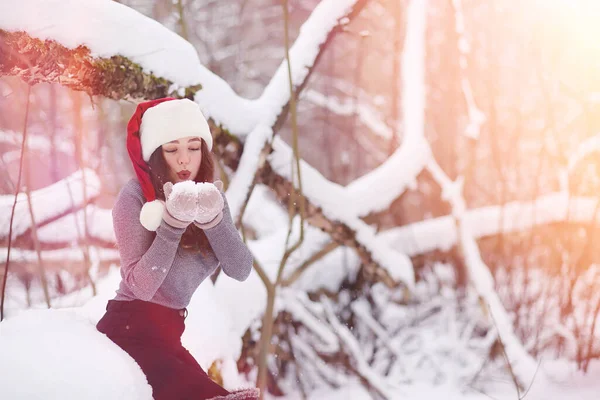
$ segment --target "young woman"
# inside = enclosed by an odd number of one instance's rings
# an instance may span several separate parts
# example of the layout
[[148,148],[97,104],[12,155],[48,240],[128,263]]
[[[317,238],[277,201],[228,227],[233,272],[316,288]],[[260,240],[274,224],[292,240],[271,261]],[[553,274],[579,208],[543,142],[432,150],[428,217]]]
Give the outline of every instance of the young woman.
[[127,147],[137,178],[129,181],[120,191],[112,212],[114,228],[121,261],[121,282],[114,299],[108,302],[106,313],[98,323],[97,328],[125,351],[139,364],[153,390],[155,400],[202,399],[258,399],[258,390],[253,388],[229,392],[211,380],[181,342],[188,305],[195,290],[220,265],[225,274],[239,281],[246,280],[251,270],[253,258],[237,232],[219,182],[213,184],[214,165],[211,157],[212,137],[208,125],[197,104],[189,100],[165,98],[139,104],[127,127]]

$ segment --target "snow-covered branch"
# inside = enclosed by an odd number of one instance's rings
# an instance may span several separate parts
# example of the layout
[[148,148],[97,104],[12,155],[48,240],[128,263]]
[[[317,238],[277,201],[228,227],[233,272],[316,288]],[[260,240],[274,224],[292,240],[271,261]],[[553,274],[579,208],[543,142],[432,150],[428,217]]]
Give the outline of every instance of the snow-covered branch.
[[[395,398],[403,392],[405,385],[421,380],[465,384],[470,383],[486,362],[491,346],[498,337],[491,323],[484,318],[485,313],[482,309],[476,295],[471,291],[459,302],[450,282],[444,282],[443,278],[453,267],[449,265],[435,264],[435,271],[428,273],[416,284],[410,305],[393,302],[398,295],[398,288],[388,288],[381,284],[370,285],[370,299],[354,298],[347,292],[359,291],[361,286],[343,289],[331,297],[320,296],[318,300],[313,300],[301,289],[288,289],[282,292],[278,299],[279,309],[288,311],[292,319],[302,325],[302,329],[295,329],[293,333],[289,333],[292,345],[303,357],[295,360],[296,367],[302,376],[311,375],[307,380],[315,385],[322,383],[329,384],[359,377],[367,382],[367,386],[390,398]],[[326,367],[332,364],[338,368],[334,371]],[[277,341],[287,340],[285,334]],[[333,342],[332,332],[337,340]]]
[[[292,85],[294,89],[303,86],[324,50],[332,35],[336,33],[340,27],[349,23],[351,17],[363,8],[367,1],[363,0],[326,0],[320,2],[314,9],[309,17],[301,27],[298,37],[290,49],[290,57],[292,76]],[[259,100],[269,112],[261,122],[272,126],[276,125],[276,121],[282,114],[283,108],[289,103],[291,94],[289,88],[286,62],[282,61],[274,75],[265,89]]]
[[[9,162],[7,155],[14,154],[19,154],[20,158],[20,148],[23,136],[22,133],[11,131],[4,131],[0,130],[0,143],[15,147],[14,153],[7,151],[0,155],[4,158],[5,162]],[[28,134],[28,149],[46,153],[50,152],[53,145],[48,137],[40,135],[36,135]],[[57,151],[67,154],[73,154],[75,150],[74,144],[71,142],[61,138],[54,145]]]
[[[503,205],[489,206],[466,210],[462,218],[462,222],[476,239],[507,233],[526,231],[537,226],[562,222],[585,223],[592,222],[598,224],[599,220],[594,221],[594,213],[598,202],[597,198],[570,196],[568,192],[557,192],[541,196],[532,202],[510,202]],[[390,246],[410,256],[414,256],[437,250],[445,251],[458,244],[458,237],[452,215],[429,219],[381,232],[377,235]]]
[[348,327],[341,323],[335,313],[329,299],[323,298],[322,301],[327,318],[338,336],[340,341],[354,361],[354,366],[358,375],[362,378],[381,395],[385,398],[393,398],[392,391],[397,390],[397,386],[386,380],[371,367],[367,361],[359,343],[348,328]]
[[[402,254],[380,244],[375,238],[373,230],[358,217],[374,210],[385,209],[418,175],[429,156],[428,147],[423,135],[424,82],[423,69],[424,62],[425,6],[423,1],[411,2],[409,31],[405,53],[405,115],[408,135],[402,146],[393,157],[372,173],[347,189],[334,185],[305,163],[301,164],[305,197],[321,210],[326,222],[320,217],[320,227],[333,233],[334,222],[340,223],[346,228],[341,231],[346,232],[344,236],[336,238],[358,250],[367,266],[373,263],[383,266],[391,277],[411,286],[414,281],[414,274],[410,261]],[[264,147],[276,132],[266,124],[256,126],[247,140],[238,171],[244,171],[235,175],[227,192],[233,215],[237,216],[245,202],[257,171],[267,160]],[[289,169],[292,160],[290,148],[276,138],[272,143],[273,153],[269,156],[270,167],[280,176],[290,182],[294,181]],[[338,1],[334,7],[339,7],[336,13],[329,12],[321,16],[318,11],[327,10],[330,6],[315,9],[304,26],[310,26],[313,20],[320,21],[326,16],[328,23],[324,25],[333,29],[343,14],[349,12],[350,3],[344,9]],[[280,83],[280,90],[276,92],[269,88],[275,86],[275,76],[261,99],[268,98],[268,93],[278,94],[276,104],[289,101],[290,92]],[[401,164],[406,173],[394,190],[389,190],[392,174],[395,180]],[[308,63],[302,64],[302,59],[295,61],[291,71],[305,71]],[[318,49],[320,42],[326,39],[324,35],[311,45],[313,49]],[[417,160],[406,168],[406,161],[410,159]],[[293,82],[298,85],[298,78],[294,73]],[[307,218],[314,223],[316,218]],[[305,80],[307,75],[299,74]],[[296,43],[300,43],[302,33]],[[359,199],[367,199],[363,204]],[[308,32],[303,26],[302,32]],[[287,98],[280,93],[287,93]],[[315,57],[318,52],[312,51]]]
[[522,388],[528,387],[533,381],[538,367],[536,361],[526,350],[514,331],[513,324],[495,289],[494,279],[488,267],[481,258],[480,252],[476,242],[466,227],[459,224],[458,228],[460,232],[462,250],[464,254],[466,266],[468,270],[470,279],[479,295],[483,299],[491,314],[504,348],[509,365]]
[[329,111],[334,114],[340,116],[350,116],[357,115],[358,119],[374,134],[384,139],[389,139],[394,133],[392,129],[384,122],[382,116],[378,115],[378,111],[367,104],[356,104],[352,101],[344,101],[335,96],[329,95],[325,95],[314,89],[307,89],[302,94],[302,99],[310,102]]
[[[489,308],[508,359],[509,367],[514,372],[519,383],[523,387],[528,386],[535,375],[537,367],[534,358],[528,354],[523,345],[515,334],[511,320],[495,289],[494,280],[489,268],[483,261],[477,244],[467,225],[463,222],[466,209],[466,203],[463,196],[463,176],[459,177],[456,181],[452,181],[442,169],[432,155],[427,164],[427,168],[442,190],[442,197],[451,205],[454,222],[454,228],[458,237],[458,244],[462,252],[470,281],[473,285],[477,293],[483,300],[485,305]],[[479,136],[479,128],[484,118],[474,103],[470,86],[465,73],[462,82],[469,109],[469,115],[470,119],[466,134],[476,140]],[[461,70],[466,69],[466,58],[465,54],[468,50],[468,45],[465,37],[464,22],[460,0],[454,0],[456,27],[460,37],[459,49],[461,53]]]
[[59,83],[74,90],[84,91],[90,95],[99,95],[116,100],[121,99],[155,98],[178,94],[168,90],[172,88],[172,82],[148,73],[144,73],[138,65],[121,56],[113,56],[109,58],[99,58],[91,56],[89,49],[85,47],[78,47],[74,49],[69,49],[56,41],[50,40],[43,41],[37,38],[31,37],[27,32],[10,32],[3,30],[0,25],[0,75],[15,76],[32,85],[39,83]]
[[481,127],[486,120],[486,116],[478,107],[475,100],[471,84],[468,78],[468,61],[467,56],[470,51],[470,44],[466,37],[465,20],[462,5],[462,0],[452,0],[452,4],[454,9],[455,19],[455,28],[459,38],[458,46],[459,54],[459,60],[461,80],[461,85],[465,98],[469,120],[469,124],[465,130],[465,135],[474,139],[478,139]]
[[[303,180],[304,191],[310,201],[323,209],[326,214],[333,213],[346,216],[339,220],[346,223],[345,218],[355,218],[374,212],[384,210],[414,182],[431,156],[429,146],[424,137],[423,125],[425,93],[424,56],[426,1],[411,1],[408,12],[407,27],[403,56],[403,110],[405,129],[405,134],[402,144],[394,154],[379,167],[344,187],[332,183],[314,171],[309,172],[310,177]],[[276,142],[273,146],[275,153],[271,155],[271,165],[276,172],[283,176],[287,175],[287,155],[277,155],[279,151],[289,152],[283,143]],[[372,125],[380,134],[391,134],[391,130],[381,123]],[[340,105],[336,105],[341,113],[345,111]],[[311,99],[320,100],[313,92]],[[256,164],[257,155],[251,161]],[[303,170],[307,165],[303,163]]]
[[353,205],[353,213],[359,216],[363,216],[373,212],[384,210],[414,182],[430,156],[427,143],[424,137],[425,83],[425,69],[426,0],[412,0],[409,4],[404,48],[402,56],[402,101],[404,124],[404,137],[401,145],[389,159],[376,169],[351,183],[346,189],[345,197],[342,201]]
[[[239,169],[245,172],[236,175],[232,180],[227,192],[231,207],[232,215],[236,219],[240,212],[242,204],[246,203],[248,196],[248,192],[259,168],[263,165],[268,150],[265,146],[271,142],[283,120],[287,117],[287,108],[290,101],[291,95],[287,73],[287,63],[283,60],[277,71],[257,101],[261,106],[262,113],[259,122],[253,126],[246,140],[247,145],[241,155]],[[290,64],[294,96],[298,96],[298,92],[305,84],[335,30],[342,23],[349,23],[348,15],[363,7],[366,1],[352,0],[325,0],[316,7],[300,29],[300,33],[290,50]]]
[[[307,222],[329,233],[334,240],[356,250],[368,272],[389,284],[402,282],[410,288],[414,282],[414,273],[410,259],[404,254],[395,250],[377,239],[374,228],[368,225],[353,213],[350,204],[342,205],[338,203],[341,187],[332,183],[326,179],[317,171],[306,163],[302,161],[301,166],[303,173],[304,193],[307,203]],[[273,144],[273,152],[269,157],[269,166],[273,169],[264,171],[260,174],[261,182],[272,188],[281,200],[287,201],[292,179],[289,166],[292,159],[291,149],[279,138],[275,138]]]
[[[83,194],[83,171],[79,170],[68,177],[47,187],[31,192],[31,199],[34,215],[39,226],[47,223],[66,213],[78,208],[84,203]],[[25,193],[18,193],[13,225],[13,239],[27,231],[31,226],[30,216]],[[11,213],[15,195],[1,195],[0,200],[0,238],[7,238],[9,230]],[[100,181],[94,170],[85,169],[85,182],[88,201],[99,195],[101,187]],[[72,197],[68,194],[70,190]],[[47,206],[52,203],[52,207]]]
[[177,90],[198,85],[202,81],[203,73],[197,53],[191,44],[157,22],[120,3],[95,0],[83,2],[75,0],[49,0],[41,2],[33,0],[5,0],[0,3],[0,41],[3,55],[0,59],[0,74],[17,75],[34,83],[39,81],[56,82],[87,91],[103,86],[109,87],[118,93],[100,93],[108,98],[121,98],[118,94],[123,90],[117,86],[132,81],[139,86],[128,85],[127,91],[138,91],[137,96],[129,92],[130,97],[160,97]]
[[569,157],[567,166],[564,171],[563,170],[560,177],[561,181],[561,190],[568,190],[569,175],[577,165],[579,162],[592,154],[599,153],[600,151],[600,133],[598,133],[585,140],[579,145],[574,153]]

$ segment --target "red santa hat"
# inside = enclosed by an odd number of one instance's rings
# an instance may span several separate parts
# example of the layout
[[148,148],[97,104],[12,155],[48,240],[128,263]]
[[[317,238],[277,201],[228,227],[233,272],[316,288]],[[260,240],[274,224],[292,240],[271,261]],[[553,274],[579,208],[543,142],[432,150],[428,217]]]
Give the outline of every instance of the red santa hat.
[[161,223],[165,206],[157,197],[151,182],[149,165],[147,163],[155,150],[165,143],[185,137],[192,136],[200,137],[211,151],[213,141],[209,126],[198,105],[189,99],[162,98],[140,103],[129,121],[127,128],[127,149],[146,201],[140,212],[140,222],[148,230],[155,231]]

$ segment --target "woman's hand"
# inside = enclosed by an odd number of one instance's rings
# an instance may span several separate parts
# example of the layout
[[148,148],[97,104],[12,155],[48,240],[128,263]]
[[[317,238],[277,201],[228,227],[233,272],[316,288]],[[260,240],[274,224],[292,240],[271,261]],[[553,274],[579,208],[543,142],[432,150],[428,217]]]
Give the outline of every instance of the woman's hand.
[[185,181],[174,184],[167,182],[163,187],[166,201],[165,204],[167,213],[162,217],[168,224],[175,227],[184,228],[188,226],[196,217],[199,211],[198,196],[195,182],[191,181]]
[[221,221],[223,214],[224,201],[221,193],[222,185],[222,181],[217,181],[213,184],[208,182],[196,183],[198,204],[198,212],[194,221],[199,228],[207,229],[216,225]]

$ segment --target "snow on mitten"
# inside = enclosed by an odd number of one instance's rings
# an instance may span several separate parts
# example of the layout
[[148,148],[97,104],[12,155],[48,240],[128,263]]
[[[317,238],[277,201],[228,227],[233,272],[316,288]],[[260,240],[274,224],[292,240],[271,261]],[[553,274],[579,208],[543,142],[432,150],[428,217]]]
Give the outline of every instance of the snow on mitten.
[[207,229],[215,226],[222,220],[224,203],[223,196],[220,191],[222,187],[222,182],[218,181],[215,184],[208,182],[197,183],[196,185],[198,200],[198,204],[199,208],[198,213],[194,221],[197,226],[203,229]]
[[166,202],[166,211],[163,218],[169,225],[180,228],[186,228],[194,219],[198,212],[197,192],[194,181],[184,181],[173,184],[169,181],[163,186]]

